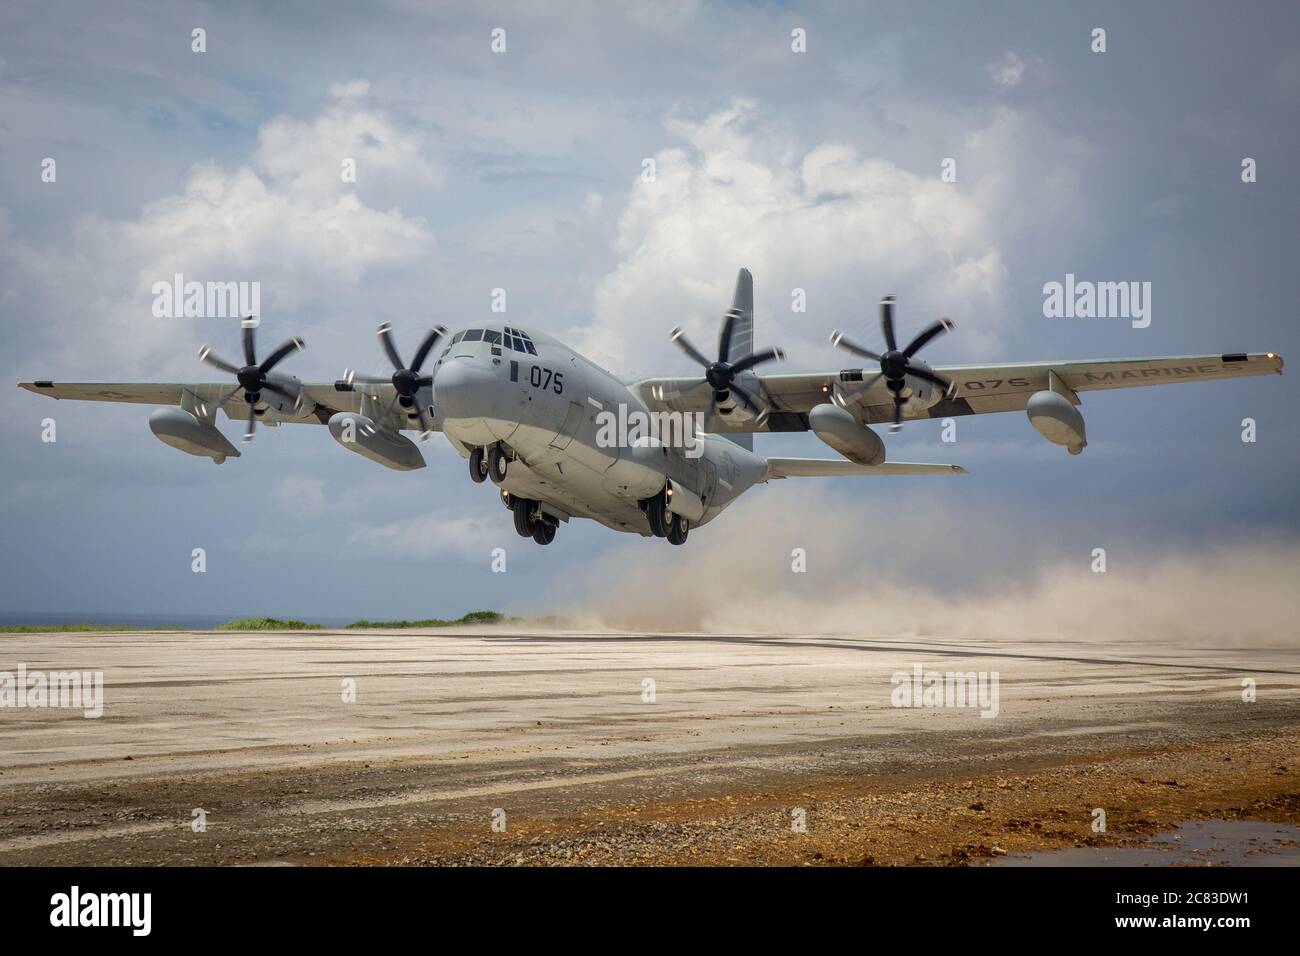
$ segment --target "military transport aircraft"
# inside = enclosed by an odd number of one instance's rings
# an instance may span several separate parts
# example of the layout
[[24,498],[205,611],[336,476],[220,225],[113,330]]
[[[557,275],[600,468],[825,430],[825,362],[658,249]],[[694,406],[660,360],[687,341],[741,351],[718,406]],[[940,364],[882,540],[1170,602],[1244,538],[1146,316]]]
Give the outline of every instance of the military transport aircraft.
[[[684,543],[691,528],[706,524],[753,485],[789,477],[965,473],[956,465],[887,462],[884,441],[870,426],[888,422],[894,431],[906,420],[1023,410],[1043,437],[1077,455],[1087,444],[1079,392],[1280,372],[1284,361],[1273,353],[931,367],[916,357],[921,348],[953,327],[947,319],[934,322],[900,348],[893,323],[894,298],[881,300],[880,317],[885,349],[878,354],[835,332],[831,343],[874,364],[867,368],[791,374],[759,374],[755,368],[782,357],[779,349],[753,350],[753,277],[742,268],[720,332],[716,359],[709,359],[675,328],[671,340],[703,369],[699,376],[622,380],[551,337],[509,322],[479,322],[450,336],[440,327],[426,334],[408,366],[403,360],[387,324],[379,326],[379,341],[395,371],[382,377],[348,372],[334,383],[304,383],[276,367],[305,343],[294,337],[258,362],[253,319],[242,324],[243,365],[227,362],[203,347],[199,358],[235,378],[233,383],[98,383],[20,382],[20,387],[59,399],[155,404],[149,427],[160,440],[182,451],[218,462],[241,454],[214,425],[217,411],[246,422],[245,442],[253,438],[257,424],[320,423],[346,448],[395,470],[423,468],[422,452],[402,431],[441,432],[466,460],[474,482],[493,479],[519,534],[549,545],[560,523],[586,516],[611,528]],[[842,456],[836,459],[765,458],[752,452],[752,433],[810,431]],[[429,373],[421,370],[441,344]]]

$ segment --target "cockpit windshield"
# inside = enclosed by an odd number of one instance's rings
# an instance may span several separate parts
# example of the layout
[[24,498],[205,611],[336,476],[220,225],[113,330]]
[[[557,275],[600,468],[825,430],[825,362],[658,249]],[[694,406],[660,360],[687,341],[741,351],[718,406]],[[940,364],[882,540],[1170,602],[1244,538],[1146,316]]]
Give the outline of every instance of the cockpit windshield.
[[459,342],[476,342],[483,341],[493,345],[502,346],[520,352],[536,356],[538,352],[528,333],[506,326],[503,331],[492,329],[471,329],[456,333],[448,345],[453,345]]

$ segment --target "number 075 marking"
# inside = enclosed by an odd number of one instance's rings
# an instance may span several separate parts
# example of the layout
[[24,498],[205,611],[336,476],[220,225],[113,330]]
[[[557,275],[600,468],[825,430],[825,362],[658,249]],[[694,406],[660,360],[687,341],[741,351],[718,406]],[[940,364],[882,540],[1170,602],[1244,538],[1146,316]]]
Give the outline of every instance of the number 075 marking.
[[530,367],[530,383],[533,387],[552,391],[556,394],[563,394],[563,373],[553,371],[538,365]]

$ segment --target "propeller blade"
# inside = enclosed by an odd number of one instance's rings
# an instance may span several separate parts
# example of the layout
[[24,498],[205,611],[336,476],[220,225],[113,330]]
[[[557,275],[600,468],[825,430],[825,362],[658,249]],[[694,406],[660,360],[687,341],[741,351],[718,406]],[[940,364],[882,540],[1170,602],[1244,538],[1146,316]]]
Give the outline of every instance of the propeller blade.
[[302,339],[296,337],[285,342],[260,364],[259,369],[263,374],[268,373],[288,355],[305,347],[305,343]]
[[426,375],[418,378],[417,381],[418,386],[422,388],[432,386],[434,377]]
[[391,339],[391,328],[388,323],[384,323],[379,326],[377,334],[386,353],[395,369],[400,371],[406,368]]
[[894,298],[891,294],[882,298],[880,305],[880,319],[883,333],[888,350],[894,352],[897,348],[893,320]]
[[866,381],[863,386],[863,391],[867,391],[877,383],[883,376],[883,372],[877,373]]
[[916,336],[903,351],[906,357],[911,358],[930,341],[938,335],[951,330],[954,326],[950,320],[943,318],[933,323]]
[[278,384],[271,382],[263,382],[262,387],[263,390],[271,391],[283,397],[297,401],[299,397]]
[[725,313],[719,336],[718,362],[728,362],[730,348],[735,322],[740,316],[740,312],[735,309],[730,309]]
[[831,336],[830,340],[833,346],[837,347],[863,358],[879,362],[882,357],[878,354],[857,344],[846,337],[837,329]]
[[891,426],[891,431],[896,431],[900,430],[902,426],[901,421],[904,400],[895,393],[894,400],[893,422]]
[[446,333],[445,327],[439,326],[430,331],[419,347],[411,365],[410,370],[418,373],[424,362],[440,337]]
[[420,427],[420,431],[422,434],[427,431],[424,409],[418,402],[416,402],[413,409],[416,418]]
[[248,414],[246,429],[242,440],[246,443],[253,441],[256,428],[255,410],[255,406],[250,403]]
[[215,404],[217,408],[224,407],[225,402],[231,399],[235,394],[241,390],[242,386],[236,384],[236,386],[219,398]]
[[774,359],[783,360],[785,356],[779,348],[771,348],[760,352],[751,354],[743,358],[731,366],[732,373],[737,374]]
[[252,322],[252,318],[250,317],[242,323],[242,342],[246,365],[251,366],[257,364],[255,353],[255,326]]
[[689,342],[681,328],[679,327],[673,329],[670,335],[670,340],[689,356],[699,364],[705,367],[709,367],[712,363]]
[[233,374],[238,374],[239,369],[222,359],[212,354],[209,346],[205,345],[199,350],[199,357],[201,361],[211,365],[226,372]]

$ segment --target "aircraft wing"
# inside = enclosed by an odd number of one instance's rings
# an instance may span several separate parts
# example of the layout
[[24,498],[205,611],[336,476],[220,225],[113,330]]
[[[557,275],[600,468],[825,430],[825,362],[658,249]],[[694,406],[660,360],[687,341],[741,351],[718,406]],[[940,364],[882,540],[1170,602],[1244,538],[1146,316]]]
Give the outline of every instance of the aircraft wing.
[[967,474],[966,470],[958,465],[900,462],[886,462],[874,466],[862,465],[842,459],[769,458],[767,462],[768,468],[765,480],[793,477],[825,477],[887,475],[958,474]]
[[[201,402],[215,403],[224,399],[219,407],[233,420],[245,420],[248,413],[242,390],[236,390],[232,395],[232,383],[57,382],[46,380],[19,382],[17,386],[39,394],[63,400],[159,405],[179,405],[186,392]],[[337,411],[360,411],[361,393],[341,383],[304,383],[300,389],[316,408],[296,417],[282,418],[283,421],[323,424]],[[380,400],[386,403],[392,396],[392,385],[366,386],[380,396]]]
[[[1219,355],[1058,361],[988,365],[935,366],[932,371],[953,382],[955,389],[951,396],[926,409],[911,403],[904,408],[904,419],[935,418],[1023,410],[1032,394],[1049,387],[1049,371],[1072,392],[1081,392],[1263,375],[1282,372],[1283,359],[1275,353],[1231,353]],[[753,387],[760,387],[772,408],[767,421],[757,430],[751,424],[729,429],[723,420],[709,423],[713,431],[807,431],[807,413],[817,405],[829,402],[836,387],[848,395],[850,403],[861,406],[866,424],[889,422],[893,414],[892,397],[882,380],[860,392],[860,382],[873,376],[874,368],[805,373],[755,375]],[[636,384],[651,409],[690,412],[708,412],[711,390],[697,377],[647,379]]]

